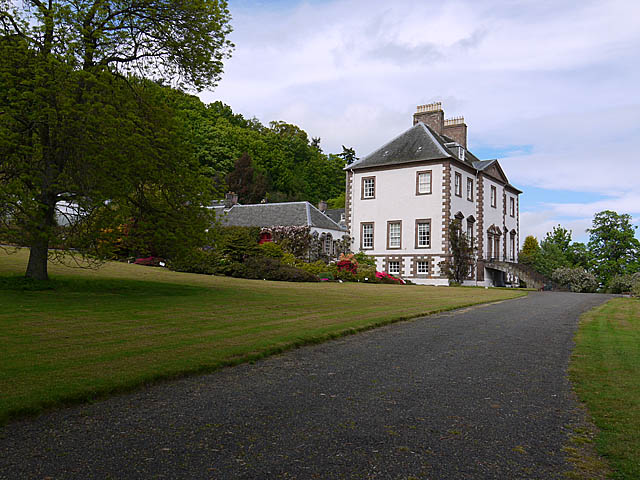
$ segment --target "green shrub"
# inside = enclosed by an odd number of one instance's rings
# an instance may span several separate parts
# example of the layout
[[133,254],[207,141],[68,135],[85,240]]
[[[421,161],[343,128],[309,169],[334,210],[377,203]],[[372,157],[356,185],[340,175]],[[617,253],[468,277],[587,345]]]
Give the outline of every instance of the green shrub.
[[607,286],[607,290],[611,293],[620,294],[620,293],[631,292],[633,289],[635,284],[640,282],[640,272],[637,272],[633,274],[619,274],[612,277],[609,282]]
[[552,276],[552,280],[560,286],[568,289],[573,292],[579,292],[583,293],[594,292],[598,289],[598,282],[595,276],[582,268],[577,267],[575,268],[559,268],[553,271]]
[[258,255],[258,244],[260,232],[260,228],[256,227],[219,227],[215,228],[212,234],[214,250],[220,255],[225,257],[234,262],[242,262],[245,258]]
[[220,265],[221,258],[216,252],[209,250],[196,249],[189,252],[186,252],[172,259],[168,263],[168,268],[175,271],[182,272],[204,274],[213,274],[218,273]]
[[364,265],[360,264],[358,271],[356,275],[356,280],[360,282],[377,283],[376,275],[376,270],[375,266]]
[[353,282],[357,280],[356,274],[344,269],[338,269],[335,276],[336,279],[344,281]]
[[354,255],[354,259],[358,262],[359,268],[362,268],[362,266],[371,266],[375,268],[376,266],[376,262],[374,257],[372,256],[367,255],[363,252],[359,252]]
[[335,279],[334,275],[330,272],[326,271],[318,273],[318,278],[321,279],[325,279],[333,281]]
[[259,256],[282,259],[285,253],[280,245],[273,242],[266,242],[257,246],[257,251]]
[[248,257],[243,264],[244,268],[240,270],[243,278],[272,280],[298,282],[316,282],[320,279],[314,275],[298,268],[288,265],[284,265],[277,259],[266,257]]
[[327,264],[321,260],[310,263],[299,261],[295,264],[296,267],[314,275],[319,276],[320,273],[328,268]]
[[284,251],[282,258],[280,260],[282,264],[292,266],[298,266],[298,264],[302,263],[300,260],[296,259],[296,257],[292,254],[288,252]]

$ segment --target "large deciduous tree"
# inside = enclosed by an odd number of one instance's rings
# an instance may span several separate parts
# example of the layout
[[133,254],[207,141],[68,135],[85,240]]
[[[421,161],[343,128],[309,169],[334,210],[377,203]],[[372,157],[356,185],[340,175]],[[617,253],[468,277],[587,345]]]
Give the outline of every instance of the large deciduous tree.
[[608,210],[597,213],[594,217],[592,224],[592,228],[588,229],[590,236],[588,246],[596,275],[603,284],[608,284],[612,277],[617,274],[629,274],[640,270],[640,242],[635,236],[635,230],[631,222],[631,216],[627,214],[619,214]]
[[226,1],[101,0],[83,1],[24,0],[22,9],[9,0],[0,0],[0,222],[3,236],[22,240],[31,250],[26,276],[46,280],[48,251],[51,243],[101,255],[98,232],[106,232],[113,219],[126,219],[146,228],[152,225],[176,239],[179,231],[184,233],[189,219],[202,219],[199,206],[206,200],[198,178],[198,166],[180,142],[180,123],[168,108],[160,88],[137,78],[168,79],[176,85],[198,89],[216,84],[222,72],[222,61],[231,54],[232,45],[226,38],[231,31]]

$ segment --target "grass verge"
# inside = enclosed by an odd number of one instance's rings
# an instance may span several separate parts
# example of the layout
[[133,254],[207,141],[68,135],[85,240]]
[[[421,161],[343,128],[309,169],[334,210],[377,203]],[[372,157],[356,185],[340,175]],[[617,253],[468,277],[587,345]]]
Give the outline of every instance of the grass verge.
[[302,345],[318,342],[392,322],[482,303],[517,297],[525,293],[511,290],[335,283],[293,284],[176,273],[162,269],[110,262],[98,270],[81,270],[52,265],[50,282],[30,282],[21,278],[27,259],[27,251],[21,250],[12,256],[0,251],[0,404],[0,424],[18,416],[37,413],[49,407],[92,400],[111,393],[129,390],[150,382],[214,369],[255,359]]
[[613,470],[613,479],[640,479],[640,298],[616,298],[588,312],[582,317],[576,337],[576,345],[570,365],[570,377],[580,399],[587,406],[589,414],[599,431],[595,439],[595,444],[598,451],[607,461]]

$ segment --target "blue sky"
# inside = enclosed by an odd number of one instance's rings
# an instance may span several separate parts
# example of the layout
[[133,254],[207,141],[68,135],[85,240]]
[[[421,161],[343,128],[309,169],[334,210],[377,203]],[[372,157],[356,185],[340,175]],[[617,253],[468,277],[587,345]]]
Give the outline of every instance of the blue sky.
[[541,238],[558,223],[573,230],[575,240],[585,241],[594,213],[607,209],[632,215],[637,226],[640,222],[640,2],[633,0],[448,0],[415,2],[410,0],[272,1],[230,0],[235,55],[225,63],[225,73],[217,89],[199,94],[205,102],[221,100],[246,117],[255,117],[264,123],[278,119],[299,125],[311,136],[321,137],[324,152],[340,152],[342,144],[354,147],[362,157],[409,127],[416,105],[441,100],[447,117],[464,115],[469,130],[469,149],[481,158],[498,158],[511,182],[525,192],[521,198],[521,240],[529,233]]

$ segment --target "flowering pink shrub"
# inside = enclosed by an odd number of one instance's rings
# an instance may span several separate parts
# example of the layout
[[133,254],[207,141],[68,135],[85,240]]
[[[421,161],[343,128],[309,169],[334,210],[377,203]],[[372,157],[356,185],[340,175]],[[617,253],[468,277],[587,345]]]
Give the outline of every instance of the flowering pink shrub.
[[376,271],[376,278],[380,280],[385,283],[393,283],[404,284],[405,282],[400,278],[395,277],[385,272],[382,272]]

